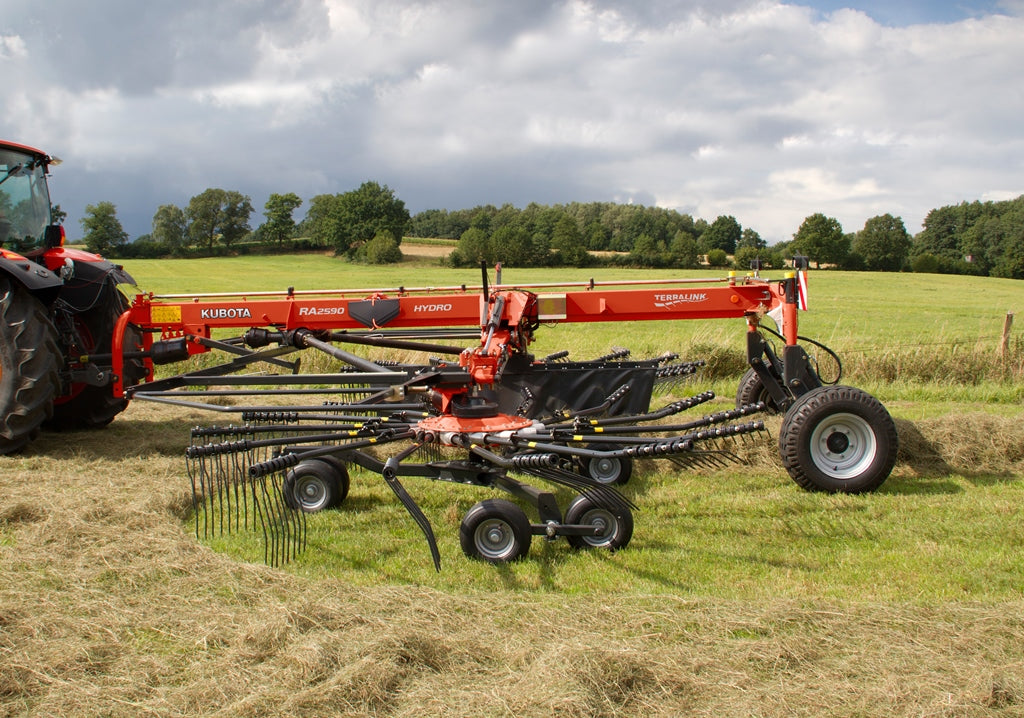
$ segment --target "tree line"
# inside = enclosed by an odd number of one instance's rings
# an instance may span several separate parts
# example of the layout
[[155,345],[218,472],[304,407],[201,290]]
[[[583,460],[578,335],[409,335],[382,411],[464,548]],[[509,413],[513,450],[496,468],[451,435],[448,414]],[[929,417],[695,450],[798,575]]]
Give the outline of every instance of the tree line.
[[86,245],[92,251],[118,258],[205,256],[238,252],[243,244],[284,251],[306,248],[334,248],[336,252],[354,258],[381,262],[398,261],[402,258],[398,247],[411,219],[404,204],[387,186],[367,181],[356,190],[333,195],[324,194],[313,197],[304,221],[296,223],[294,213],[304,202],[295,193],[271,194],[264,206],[265,221],[253,229],[251,222],[254,209],[250,197],[233,190],[210,188],[191,198],[187,206],[161,205],[154,214],[151,232],[131,242],[116,215],[116,206],[109,201],[87,206],[81,222]]
[[500,262],[508,266],[583,266],[599,264],[646,267],[690,268],[706,265],[747,269],[755,259],[765,268],[781,268],[789,256],[802,255],[817,266],[854,270],[940,272],[1024,278],[1024,195],[1012,201],[963,203],[931,210],[919,235],[911,236],[900,218],[887,213],[868,219],[861,230],[846,233],[837,219],[818,213],[806,217],[791,239],[769,246],[755,229],[742,227],[733,216],[720,216],[711,222],[665,208],[603,202],[542,205],[533,202],[525,207],[483,205],[461,210],[429,209],[412,216],[388,186],[367,181],[354,191],[314,196],[301,223],[293,218],[303,202],[295,193],[271,194],[263,208],[264,222],[252,229],[252,199],[238,192],[212,188],[192,197],[187,206],[161,205],[153,216],[152,233],[129,242],[110,201],[88,206],[82,223],[86,245],[93,251],[121,258],[229,254],[251,246],[262,252],[328,248],[353,260],[374,263],[400,262],[402,236],[452,239],[455,246],[446,261],[456,267]]

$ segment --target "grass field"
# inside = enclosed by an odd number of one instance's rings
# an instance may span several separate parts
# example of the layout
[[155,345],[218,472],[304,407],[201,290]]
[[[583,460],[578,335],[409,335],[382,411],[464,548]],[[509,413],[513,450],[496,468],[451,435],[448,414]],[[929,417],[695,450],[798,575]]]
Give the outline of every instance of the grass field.
[[[356,473],[344,508],[310,517],[310,546],[299,559],[281,570],[265,567],[258,539],[196,541],[183,453],[191,426],[211,419],[197,411],[138,402],[103,432],[46,433],[24,453],[0,462],[0,715],[135,716],[387,715],[1024,716],[1024,397],[1018,325],[1005,360],[997,352],[1006,312],[1024,313],[1024,286],[1007,279],[811,272],[811,311],[803,315],[801,331],[841,353],[847,379],[881,398],[897,421],[902,446],[897,468],[879,492],[862,497],[802,493],[778,464],[771,437],[741,447],[747,463],[716,470],[682,471],[644,462],[624,492],[639,506],[633,542],[619,553],[573,552],[562,542],[535,541],[527,560],[500,569],[463,558],[457,541],[458,523],[466,509],[483,496],[468,487],[406,482],[435,527],[444,569],[435,574],[421,535],[378,476]],[[366,268],[319,256],[131,263],[130,270],[145,291],[238,291],[276,288],[383,287],[479,283],[477,274],[439,268],[425,255],[395,268]],[[623,344],[640,356],[670,350],[716,358],[710,381],[695,380],[691,389],[714,388],[728,406],[739,375],[728,376],[742,345],[743,325],[722,322],[541,327],[537,354],[568,348],[581,359]],[[504,270],[506,283],[659,275],[650,271]]]

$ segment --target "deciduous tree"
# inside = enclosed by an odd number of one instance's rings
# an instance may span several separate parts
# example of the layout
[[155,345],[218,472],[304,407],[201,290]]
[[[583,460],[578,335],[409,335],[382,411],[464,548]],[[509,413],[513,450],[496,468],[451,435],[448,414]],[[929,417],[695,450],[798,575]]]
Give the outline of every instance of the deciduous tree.
[[226,191],[220,213],[219,222],[219,229],[222,241],[228,247],[245,237],[251,230],[249,220],[253,210],[250,197],[235,191]]
[[476,227],[472,227],[464,232],[459,239],[456,248],[450,256],[450,260],[454,266],[476,266],[483,262],[487,264],[493,263],[493,256],[488,235],[484,230]]
[[767,247],[767,242],[762,239],[758,232],[750,228],[744,228],[737,244],[737,249],[745,247],[756,249],[762,249]]
[[865,224],[864,229],[857,233],[853,243],[853,248],[863,259],[867,269],[875,271],[900,271],[908,259],[912,239],[906,230],[901,218],[886,214],[870,218]]
[[338,223],[335,236],[337,251],[351,254],[362,244],[369,241],[380,232],[389,232],[399,244],[411,220],[409,213],[403,201],[396,197],[393,190],[376,182],[369,181],[362,184],[358,189],[340,195],[336,208]]
[[587,262],[589,255],[585,247],[583,238],[575,219],[567,215],[563,215],[557,222],[553,229],[551,245],[557,252],[559,264],[571,266],[584,266]]
[[173,253],[180,253],[188,244],[188,223],[184,210],[170,203],[159,207],[152,220],[152,231],[151,236],[154,241],[164,246]]
[[251,198],[236,191],[228,191],[217,188],[210,188],[191,198],[185,214],[189,222],[189,235],[194,242],[212,249],[218,238],[228,247],[251,231],[249,221],[252,211]]
[[282,243],[293,236],[296,226],[293,216],[294,210],[301,206],[302,200],[293,192],[285,194],[272,193],[265,204],[264,209],[264,214],[267,220],[262,226],[262,230],[265,236],[272,241]]
[[791,248],[804,254],[820,268],[821,263],[836,264],[842,264],[850,250],[850,243],[837,219],[825,216],[819,212],[806,218],[794,236]]
[[114,204],[108,201],[102,201],[94,205],[87,205],[85,209],[86,215],[80,221],[84,234],[83,238],[89,250],[101,254],[105,254],[127,241],[128,237],[116,215],[116,208]]
[[704,250],[721,249],[728,254],[733,254],[742,235],[742,228],[733,216],[719,216],[704,233],[701,238],[701,244]]
[[189,224],[189,236],[194,243],[212,249],[217,236],[221,208],[225,194],[224,190],[215,188],[208,188],[201,193],[192,197],[185,211]]

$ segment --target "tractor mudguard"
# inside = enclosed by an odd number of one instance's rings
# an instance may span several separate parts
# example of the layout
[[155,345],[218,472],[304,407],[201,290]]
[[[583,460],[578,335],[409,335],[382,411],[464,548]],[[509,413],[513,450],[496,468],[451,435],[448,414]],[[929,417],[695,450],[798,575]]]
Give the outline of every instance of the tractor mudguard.
[[70,263],[72,271],[66,278],[60,294],[61,299],[66,302],[77,312],[87,311],[95,305],[106,285],[130,284],[134,285],[135,281],[123,268],[95,254],[73,249],[58,248],[46,252],[43,256],[46,265],[55,271],[59,271]]
[[19,254],[5,250],[0,250],[0,272],[9,276],[22,285],[48,306],[55,300],[63,285],[62,279],[55,273]]

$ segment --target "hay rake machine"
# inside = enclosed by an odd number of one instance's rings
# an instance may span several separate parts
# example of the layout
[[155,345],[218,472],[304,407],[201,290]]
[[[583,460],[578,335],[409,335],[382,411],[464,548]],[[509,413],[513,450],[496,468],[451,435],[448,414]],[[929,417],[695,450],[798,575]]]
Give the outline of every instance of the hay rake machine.
[[[116,324],[111,354],[116,395],[201,408],[232,416],[232,424],[194,428],[187,456],[195,506],[197,536],[244,530],[263,532],[268,563],[288,561],[304,548],[306,514],[342,504],[349,491],[349,465],[379,474],[422,530],[437,569],[441,559],[431,524],[401,481],[422,478],[501,491],[519,501],[487,497],[464,514],[459,540],[466,555],[497,564],[525,557],[533,536],[564,537],[573,547],[620,549],[632,539],[634,505],[616,488],[630,479],[634,459],[665,459],[679,466],[720,464],[737,458],[731,449],[737,440],[766,430],[763,421],[750,417],[764,411],[785,412],[779,438],[780,458],[794,480],[808,490],[856,492],[873,490],[886,479],[895,461],[896,435],[892,420],[879,401],[858,389],[823,384],[796,331],[803,276],[793,271],[778,282],[752,275],[715,280],[664,280],[519,286],[489,285],[485,270],[481,286],[209,295],[138,295]],[[670,355],[636,361],[624,350],[589,361],[572,361],[565,352],[537,360],[527,349],[544,323],[731,318],[746,320],[749,369],[739,385],[735,407],[683,421],[679,416],[714,399],[708,391],[651,410],[654,386],[687,378],[702,365]],[[124,362],[142,361],[148,368],[213,351],[229,353],[228,361],[128,387],[118,384]],[[344,344],[424,352],[431,357],[421,364],[372,360],[341,348]],[[343,362],[341,371],[303,375],[292,354],[314,351]],[[776,319],[784,346],[780,356],[765,336],[764,315]],[[556,490],[567,488],[577,494],[562,510]],[[219,336],[232,329],[245,331],[231,339]],[[532,522],[520,504],[527,504],[536,518]]]

